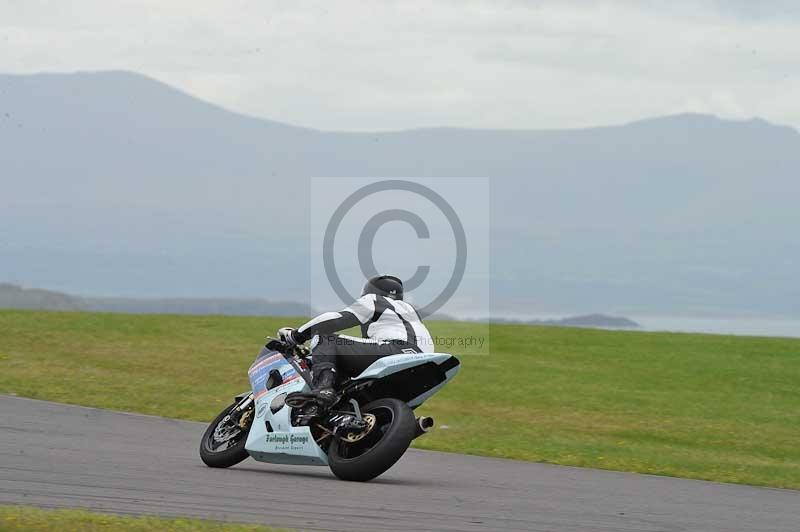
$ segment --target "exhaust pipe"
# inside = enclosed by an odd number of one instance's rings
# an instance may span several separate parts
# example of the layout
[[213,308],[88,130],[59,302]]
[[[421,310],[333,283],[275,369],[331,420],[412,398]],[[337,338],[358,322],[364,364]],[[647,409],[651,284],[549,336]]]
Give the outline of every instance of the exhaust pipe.
[[431,417],[417,417],[416,420],[416,429],[414,439],[428,432],[434,425],[434,419]]

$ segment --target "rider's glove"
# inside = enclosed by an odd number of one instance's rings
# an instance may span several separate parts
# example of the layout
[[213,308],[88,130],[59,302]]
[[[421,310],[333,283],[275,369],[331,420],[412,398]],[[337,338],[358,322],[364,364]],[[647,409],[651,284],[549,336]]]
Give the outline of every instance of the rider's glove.
[[279,339],[290,346],[294,346],[298,343],[295,336],[296,332],[296,329],[289,327],[281,327],[277,332]]

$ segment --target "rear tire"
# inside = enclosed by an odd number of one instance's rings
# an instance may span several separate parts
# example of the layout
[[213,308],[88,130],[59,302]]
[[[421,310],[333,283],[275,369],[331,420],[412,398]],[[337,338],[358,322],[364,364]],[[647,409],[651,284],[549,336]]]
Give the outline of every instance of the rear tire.
[[375,414],[381,424],[373,429],[363,440],[353,444],[334,439],[328,450],[329,467],[339,479],[351,481],[368,481],[384,473],[401,458],[408,448],[415,435],[416,423],[413,411],[402,401],[392,398],[384,398],[370,403],[361,408],[362,414]]
[[[239,463],[250,455],[245,448],[250,425],[245,429],[237,426],[239,431],[231,439],[224,442],[224,445],[215,445],[220,443],[215,437],[215,433],[225,418],[237,406],[238,402],[230,405],[212,421],[203,435],[199,450],[202,461],[209,467],[220,468],[227,468]],[[251,413],[251,424],[252,422],[252,411]]]

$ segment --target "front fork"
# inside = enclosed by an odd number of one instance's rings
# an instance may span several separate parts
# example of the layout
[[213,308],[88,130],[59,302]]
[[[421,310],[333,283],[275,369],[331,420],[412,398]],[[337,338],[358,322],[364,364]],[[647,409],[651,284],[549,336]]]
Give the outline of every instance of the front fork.
[[252,393],[250,393],[243,399],[239,403],[235,408],[235,411],[242,412],[248,408],[253,401],[254,397]]
[[236,425],[243,429],[248,429],[252,415],[252,410],[248,410],[255,399],[252,392],[243,398],[230,412],[223,421],[222,424],[224,424],[232,421]]

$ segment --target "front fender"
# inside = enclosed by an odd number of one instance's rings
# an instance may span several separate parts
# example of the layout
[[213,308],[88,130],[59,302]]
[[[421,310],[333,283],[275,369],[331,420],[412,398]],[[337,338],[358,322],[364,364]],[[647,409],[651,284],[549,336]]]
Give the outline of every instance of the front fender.
[[234,397],[234,401],[238,403],[239,402],[252,393],[253,392],[249,390],[239,394]]

